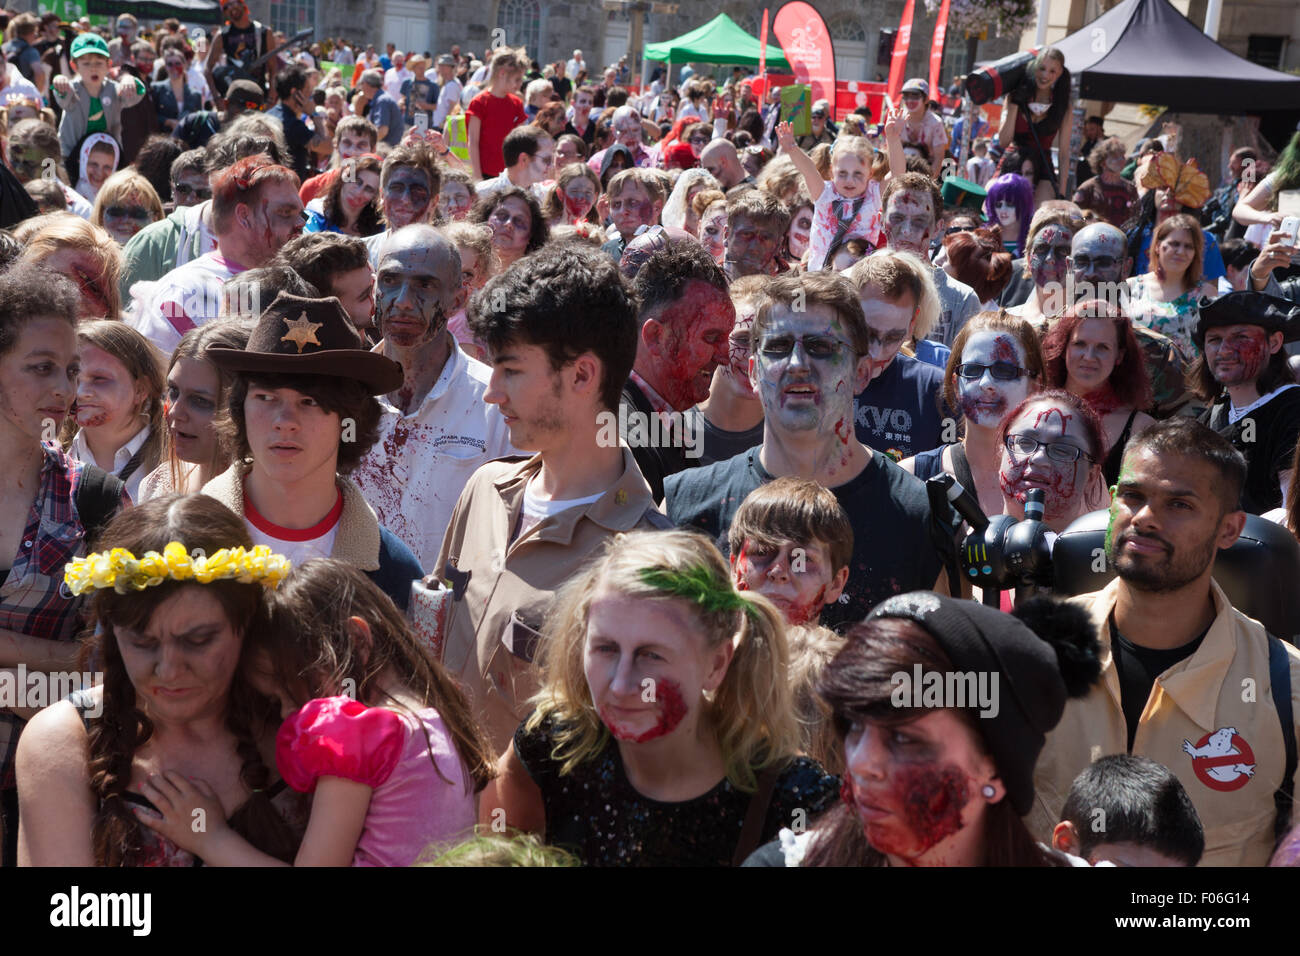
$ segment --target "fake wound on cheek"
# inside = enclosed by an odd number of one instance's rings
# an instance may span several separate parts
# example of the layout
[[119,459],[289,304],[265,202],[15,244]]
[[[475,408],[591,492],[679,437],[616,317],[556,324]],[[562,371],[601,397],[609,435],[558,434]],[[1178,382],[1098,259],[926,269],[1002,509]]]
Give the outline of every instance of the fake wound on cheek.
[[658,715],[656,722],[651,728],[638,733],[627,727],[607,708],[603,708],[600,713],[602,721],[616,739],[631,743],[642,743],[665,736],[675,730],[688,712],[679,684],[670,680],[660,680],[653,683],[652,691]]

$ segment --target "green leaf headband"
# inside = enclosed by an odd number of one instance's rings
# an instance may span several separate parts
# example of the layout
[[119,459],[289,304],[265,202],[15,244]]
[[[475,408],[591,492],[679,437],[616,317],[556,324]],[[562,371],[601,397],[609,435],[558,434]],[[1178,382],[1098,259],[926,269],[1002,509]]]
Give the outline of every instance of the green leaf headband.
[[741,610],[757,621],[758,613],[755,604],[728,584],[719,584],[705,565],[694,565],[684,569],[642,568],[638,573],[644,583],[662,592],[691,601],[707,612],[727,612]]

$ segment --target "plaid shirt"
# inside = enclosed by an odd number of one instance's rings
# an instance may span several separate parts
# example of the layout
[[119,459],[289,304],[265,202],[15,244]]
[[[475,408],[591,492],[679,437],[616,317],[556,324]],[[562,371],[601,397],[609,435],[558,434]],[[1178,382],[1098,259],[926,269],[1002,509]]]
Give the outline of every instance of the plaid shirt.
[[[78,634],[82,624],[83,598],[70,596],[63,583],[64,565],[73,558],[85,555],[84,531],[75,507],[76,491],[85,466],[52,445],[46,444],[39,486],[13,566],[0,589],[0,628],[47,640],[72,641]],[[6,711],[0,711],[0,789],[15,788],[14,760],[19,734],[25,721]],[[131,504],[124,494],[123,507]]]

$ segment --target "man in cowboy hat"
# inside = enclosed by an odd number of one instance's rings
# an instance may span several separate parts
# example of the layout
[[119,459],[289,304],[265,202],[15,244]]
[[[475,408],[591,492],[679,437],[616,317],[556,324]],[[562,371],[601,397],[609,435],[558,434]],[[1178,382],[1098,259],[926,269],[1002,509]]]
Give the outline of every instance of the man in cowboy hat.
[[1231,292],[1201,307],[1199,320],[1193,337],[1204,356],[1194,367],[1197,387],[1203,398],[1214,403],[1199,419],[1229,440],[1246,459],[1247,475],[1242,494],[1242,508],[1249,513],[1260,514],[1284,506],[1292,472],[1292,464],[1300,431],[1300,392],[1288,365],[1283,343],[1300,337],[1300,310],[1287,301],[1254,291]]
[[201,489],[243,517],[253,540],[289,557],[295,565],[316,557],[333,557],[364,570],[399,608],[406,609],[411,583],[423,573],[412,551],[380,523],[354,483],[347,477],[374,443],[382,410],[375,396],[397,389],[404,380],[400,364],[363,348],[363,342],[337,298],[308,299],[281,292],[261,316],[245,349],[212,348],[211,362],[235,373],[218,426],[235,451],[232,466]]

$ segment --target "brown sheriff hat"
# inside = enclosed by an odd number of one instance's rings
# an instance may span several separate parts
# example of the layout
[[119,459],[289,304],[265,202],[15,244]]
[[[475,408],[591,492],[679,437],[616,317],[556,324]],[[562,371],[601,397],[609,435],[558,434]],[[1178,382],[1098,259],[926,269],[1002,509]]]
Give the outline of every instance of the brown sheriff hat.
[[245,349],[214,346],[207,353],[214,364],[230,371],[333,376],[362,382],[375,394],[389,393],[400,387],[404,378],[401,365],[385,356],[369,351],[336,297],[306,298],[280,292],[258,321]]

